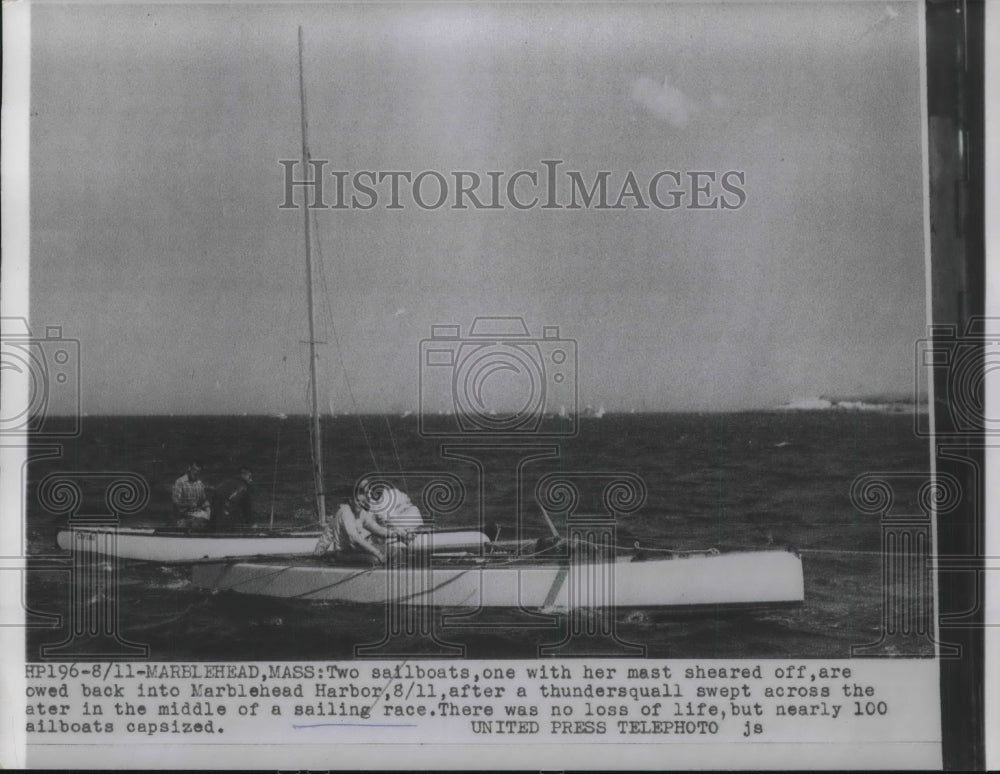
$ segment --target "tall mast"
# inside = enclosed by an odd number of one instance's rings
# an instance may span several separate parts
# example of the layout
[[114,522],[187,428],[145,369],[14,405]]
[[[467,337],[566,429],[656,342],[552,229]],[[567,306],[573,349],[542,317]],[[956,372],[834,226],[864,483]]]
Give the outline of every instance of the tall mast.
[[[326,519],[321,433],[318,405],[317,372],[317,352],[316,348],[313,276],[313,271],[309,222],[309,202],[305,191],[303,191],[306,266],[307,274],[307,300],[309,324],[309,349],[312,453],[316,512],[320,523],[325,525]],[[298,32],[302,150],[303,172],[309,167],[309,153],[307,143],[307,121],[303,65],[303,33],[301,25]]]

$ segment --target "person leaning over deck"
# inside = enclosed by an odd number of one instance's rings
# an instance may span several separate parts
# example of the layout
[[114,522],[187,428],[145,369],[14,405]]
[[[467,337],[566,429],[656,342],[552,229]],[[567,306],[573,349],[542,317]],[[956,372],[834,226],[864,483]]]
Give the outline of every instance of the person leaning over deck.
[[422,514],[405,493],[388,484],[377,482],[365,478],[357,485],[366,509],[371,511],[382,525],[407,541],[413,538],[413,533],[424,526]]
[[174,482],[172,489],[172,502],[177,526],[195,529],[206,529],[209,524],[209,504],[205,485],[201,478],[202,464],[198,461],[192,461],[185,473]]
[[252,471],[246,467],[241,467],[237,475],[229,478],[220,483],[214,490],[211,501],[211,510],[209,522],[212,531],[232,526],[235,519],[240,524],[246,526],[251,524],[252,518]]
[[331,553],[337,558],[344,558],[359,554],[372,557],[380,563],[384,563],[386,556],[385,546],[388,538],[406,541],[406,535],[400,530],[383,526],[369,508],[370,504],[364,490],[360,490],[339,507],[337,511],[327,522],[313,553],[319,555]]

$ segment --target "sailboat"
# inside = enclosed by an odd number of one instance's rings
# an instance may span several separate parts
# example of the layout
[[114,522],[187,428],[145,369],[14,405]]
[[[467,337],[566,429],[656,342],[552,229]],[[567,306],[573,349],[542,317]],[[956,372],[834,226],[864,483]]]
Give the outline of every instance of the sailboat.
[[[267,557],[295,558],[311,555],[321,534],[321,530],[301,528],[279,531],[267,529],[197,532],[182,528],[87,526],[73,526],[57,533],[57,544],[63,549],[116,557],[123,560],[153,562],[163,564],[194,564],[199,562]],[[418,533],[410,545],[412,551],[472,549],[488,542],[485,534],[475,530],[460,529]]]
[[[215,536],[183,537],[201,555],[184,560],[192,562],[192,585],[202,589],[271,597],[370,604],[472,608],[566,608],[645,607],[689,611],[758,608],[799,604],[804,598],[802,564],[795,552],[778,550],[720,552],[711,550],[687,552],[617,547],[605,536],[596,542],[586,532],[563,539],[543,509],[552,536],[536,540],[499,541],[477,530],[429,531],[418,535],[404,552],[389,555],[385,566],[299,556],[287,558],[268,555],[311,553],[316,534],[248,536],[242,544],[238,535],[217,540],[224,554],[213,557],[205,541],[216,540]],[[316,398],[316,361],[312,269],[308,208],[304,208],[305,216],[309,327],[313,475],[316,514],[322,524],[325,520],[324,472]],[[304,79],[302,69],[302,33],[299,29],[299,65],[303,164],[308,165]],[[167,545],[167,535],[148,537],[160,549]],[[571,419],[564,405],[560,406],[559,417]],[[294,540],[309,540],[299,551]]]
[[[355,603],[472,608],[560,608],[646,607],[689,610],[773,607],[798,604],[804,600],[802,563],[798,555],[786,550],[673,552],[638,549],[623,551],[605,537],[597,544],[585,532],[563,540],[543,509],[552,538],[500,542],[473,531],[454,538],[436,531],[423,536],[429,550],[389,554],[386,565],[331,562],[325,558],[208,562],[192,567],[192,584],[204,589],[262,596]],[[307,161],[301,33],[299,43],[303,138],[303,161]],[[320,448],[314,447],[316,482],[322,481]],[[317,488],[317,510],[322,516],[323,502]],[[569,419],[566,407],[560,405],[559,418]],[[320,438],[314,415],[314,443]],[[308,250],[308,219],[307,215],[307,265],[311,265]],[[605,414],[603,404],[596,416]]]

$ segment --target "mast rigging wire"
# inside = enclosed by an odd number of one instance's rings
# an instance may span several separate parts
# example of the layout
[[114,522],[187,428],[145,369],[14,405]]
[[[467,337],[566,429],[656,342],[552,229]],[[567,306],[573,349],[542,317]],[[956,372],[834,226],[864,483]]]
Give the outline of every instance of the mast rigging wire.
[[330,330],[332,334],[337,356],[354,412],[356,416],[376,472],[381,471],[374,453],[373,447],[361,415],[358,411],[357,402],[348,371],[345,364],[339,336],[334,320],[330,303],[330,295],[325,268],[325,262],[323,257],[321,240],[315,212],[313,212],[312,222],[319,268],[319,277],[323,292],[324,304]]

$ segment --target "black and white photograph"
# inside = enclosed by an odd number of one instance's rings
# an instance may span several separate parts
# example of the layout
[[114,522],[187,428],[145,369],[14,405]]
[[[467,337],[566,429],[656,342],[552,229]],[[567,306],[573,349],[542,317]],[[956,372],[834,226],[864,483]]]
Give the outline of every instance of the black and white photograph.
[[[192,765],[152,754],[185,744],[524,746],[500,766],[558,761],[557,748],[591,744],[602,767],[942,767],[949,757],[940,665],[978,651],[963,638],[974,628],[977,573],[942,601],[938,555],[957,554],[983,517],[981,357],[1000,327],[982,316],[981,278],[960,263],[982,243],[963,225],[977,213],[975,115],[944,104],[980,104],[927,65],[969,27],[966,4],[903,2],[687,3],[30,3],[20,87],[5,64],[5,134],[18,127],[23,158],[5,141],[5,195],[22,193],[21,251],[4,263],[4,537],[20,547],[5,580],[5,651],[25,664],[15,695],[22,702],[27,764]],[[326,766],[384,767],[384,759],[345,757]],[[971,624],[954,636],[941,627],[943,609]],[[282,766],[323,765],[324,758],[288,756]]]

